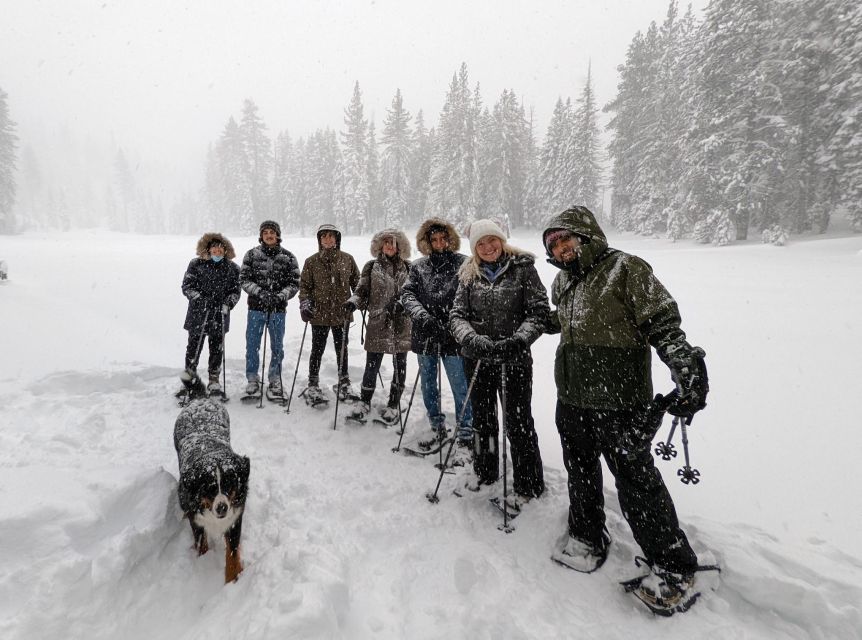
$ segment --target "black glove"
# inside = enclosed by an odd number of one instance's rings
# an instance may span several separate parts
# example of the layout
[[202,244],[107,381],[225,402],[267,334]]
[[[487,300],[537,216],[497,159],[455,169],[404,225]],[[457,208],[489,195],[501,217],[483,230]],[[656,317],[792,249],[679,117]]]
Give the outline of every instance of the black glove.
[[449,340],[449,331],[443,323],[433,318],[430,318],[429,328],[429,332],[432,336],[435,342],[443,344]]
[[357,304],[349,299],[344,303],[342,304],[341,309],[346,313],[353,313],[357,308]]
[[506,359],[510,359],[515,357],[523,351],[524,344],[523,340],[516,336],[513,336],[494,342],[494,354],[502,357]]
[[492,357],[494,354],[494,348],[495,342],[486,336],[478,334],[475,334],[469,342],[469,347],[475,354],[478,359],[484,359]]
[[311,321],[314,317],[314,312],[313,303],[311,299],[306,299],[300,302],[300,312],[301,318],[303,322],[307,322]]
[[699,347],[692,347],[686,343],[669,348],[667,352],[667,364],[671,371],[672,380],[678,385],[679,397],[668,407],[668,412],[674,415],[690,419],[695,413],[703,409],[706,405],[706,399],[709,389],[707,372],[704,359],[706,353]]
[[276,307],[277,303],[277,296],[269,291],[263,290],[258,294],[258,296],[261,305],[265,311],[272,311]]
[[404,308],[399,298],[393,298],[388,304],[385,309],[386,313],[391,318],[404,312]]

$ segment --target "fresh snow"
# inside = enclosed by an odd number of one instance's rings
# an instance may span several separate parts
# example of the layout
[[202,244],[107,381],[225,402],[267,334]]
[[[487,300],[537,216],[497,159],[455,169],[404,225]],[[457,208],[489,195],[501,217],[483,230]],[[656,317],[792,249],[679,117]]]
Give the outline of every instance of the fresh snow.
[[[191,531],[176,505],[177,464],[172,434],[186,333],[180,283],[197,238],[76,231],[0,237],[0,258],[8,262],[11,280],[0,283],[0,535],[7,558],[0,573],[0,638],[11,639],[275,638],[858,638],[862,637],[862,492],[862,431],[859,427],[862,290],[862,237],[802,239],[782,248],[751,243],[721,248],[621,236],[611,244],[645,258],[679,302],[690,341],[706,349],[712,389],[708,407],[689,428],[692,465],[702,472],[698,486],[683,486],[675,475],[682,458],[658,463],[675,500],[680,519],[702,562],[720,562],[723,572],[691,611],[668,619],[654,618],[617,584],[640,573],[632,560],[639,552],[621,515],[610,475],[605,480],[609,530],[614,540],[607,563],[595,575],[579,575],[549,561],[553,546],[565,529],[567,492],[554,414],[553,354],[558,337],[545,335],[535,346],[534,413],[546,470],[547,496],[527,506],[509,535],[499,532],[500,514],[481,496],[453,497],[451,476],[444,478],[437,506],[424,499],[438,479],[431,460],[392,454],[397,434],[376,425],[332,424],[333,408],[313,410],[295,397],[290,415],[269,403],[262,409],[238,402],[244,380],[245,298],[233,315],[228,348],[228,390],[234,449],[251,457],[251,485],[243,531],[244,571],[236,584],[224,585],[222,544],[200,559],[193,552]],[[289,391],[303,327],[295,300],[288,309],[284,384]],[[351,331],[350,373],[357,385],[364,363],[357,324]],[[343,245],[362,265],[368,258],[369,238],[344,237]],[[312,238],[285,238],[301,262],[315,248]],[[512,243],[542,255],[537,233],[521,232]],[[655,359],[656,392],[670,390],[668,370]],[[322,382],[335,382],[332,344],[323,358]],[[418,391],[408,429],[418,431],[425,423]],[[306,342],[296,392],[304,387],[309,346]],[[232,238],[241,258],[256,238]],[[549,287],[555,270],[540,260],[542,278]],[[415,377],[415,358],[409,357],[408,382]]]

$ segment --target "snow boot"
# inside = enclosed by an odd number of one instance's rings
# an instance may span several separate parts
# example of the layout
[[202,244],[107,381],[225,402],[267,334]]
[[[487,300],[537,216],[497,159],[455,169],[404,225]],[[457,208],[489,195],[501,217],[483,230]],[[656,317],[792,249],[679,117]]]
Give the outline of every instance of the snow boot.
[[552,560],[566,567],[582,573],[592,573],[601,567],[607,558],[610,541],[610,535],[604,530],[602,536],[602,545],[596,546],[576,537],[571,536],[568,532],[558,540],[557,546],[551,556]]
[[222,394],[222,387],[218,380],[218,376],[214,377],[216,378],[210,377],[209,382],[207,386],[207,394],[210,396],[216,396]]
[[341,380],[338,384],[333,386],[333,392],[337,394],[341,402],[355,402],[360,401],[360,396],[356,392],[349,380],[346,378]]
[[388,426],[399,424],[400,420],[399,412],[399,408],[397,407],[386,407],[379,410],[379,422],[380,422]]
[[353,421],[360,423],[365,424],[367,420],[367,416],[370,411],[370,405],[368,402],[360,401],[353,405],[347,415],[347,419]]
[[313,407],[321,405],[327,404],[329,400],[317,384],[309,384],[309,386],[300,394],[308,405]]
[[259,394],[260,390],[260,384],[258,380],[254,379],[255,380],[249,380],[247,385],[245,389],[245,394],[248,396],[255,396]]
[[204,397],[206,396],[206,388],[196,372],[187,370],[185,370],[180,375],[180,379],[186,392],[187,400]]
[[648,574],[622,584],[626,591],[631,593],[647,606],[653,613],[664,616],[670,616],[677,612],[687,611],[695,602],[700,595],[694,587],[695,579],[695,572],[678,573],[667,570],[657,565],[652,565]]
[[282,384],[280,379],[272,379],[269,383],[266,394],[268,400],[275,401],[279,401],[283,400],[283,391]]
[[420,449],[427,450],[444,441],[448,435],[448,431],[444,425],[440,428],[435,428],[433,427],[421,433],[418,438],[417,443]]

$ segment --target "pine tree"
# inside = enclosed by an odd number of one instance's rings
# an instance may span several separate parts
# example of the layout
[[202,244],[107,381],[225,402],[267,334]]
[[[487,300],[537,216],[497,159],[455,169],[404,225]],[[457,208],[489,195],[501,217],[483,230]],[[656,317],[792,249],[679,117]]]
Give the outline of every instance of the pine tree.
[[370,119],[368,131],[366,170],[369,197],[368,206],[365,217],[365,226],[362,231],[368,231],[383,224],[385,216],[383,210],[383,198],[381,190],[380,173],[380,161],[374,121]]
[[382,186],[384,218],[382,226],[401,228],[407,222],[410,187],[410,165],[412,156],[410,123],[411,117],[408,111],[404,109],[400,89],[397,89],[384,124],[382,142],[384,146],[382,168]]
[[545,140],[538,155],[534,194],[537,206],[535,223],[540,226],[548,216],[561,211],[574,204],[563,192],[562,184],[565,155],[565,147],[570,136],[571,120],[571,103],[558,98],[546,133]]
[[594,211],[598,209],[602,173],[600,151],[600,133],[598,125],[598,108],[593,90],[590,64],[588,68],[586,81],[572,118],[570,153],[568,160],[571,172],[576,178],[576,190],[573,202],[584,205]]
[[[137,197],[135,181],[130,169],[129,164],[123,149],[118,149],[114,160],[113,191],[115,195],[116,208],[111,221],[111,229],[118,231],[139,231],[139,222],[136,218],[137,214]],[[60,206],[58,210],[62,211],[64,216],[68,216],[68,201],[65,193],[61,193],[59,200]]]
[[7,102],[8,94],[0,88],[0,233],[7,234],[14,232],[16,226],[13,211],[16,195],[15,171],[16,167],[16,153],[18,137],[15,133],[16,123],[11,119]]
[[246,180],[248,187],[251,204],[250,219],[242,221],[242,229],[255,229],[258,222],[271,217],[269,206],[271,201],[270,190],[270,185],[273,162],[271,143],[266,133],[267,127],[258,113],[258,108],[252,100],[245,99],[243,106],[241,123],[239,127],[245,156]]
[[349,228],[345,227],[346,232],[360,232],[366,225],[365,218],[367,214],[370,199],[367,164],[368,156],[368,124],[363,114],[362,94],[357,80],[354,87],[352,99],[344,112],[344,121],[345,129],[341,132],[344,160],[344,204]]
[[411,152],[409,160],[409,186],[407,204],[407,217],[404,223],[417,227],[427,216],[432,161],[434,145],[433,133],[425,128],[423,113],[421,109],[417,114],[411,144]]
[[245,235],[252,235],[257,228],[254,213],[254,207],[251,194],[251,187],[248,181],[251,174],[242,133],[232,115],[226,124],[218,143],[216,150],[225,200],[223,205],[227,215],[226,228],[232,231],[237,231]]
[[292,141],[288,132],[280,132],[277,137],[274,147],[271,215],[287,224],[295,217],[291,207],[292,201],[290,177],[294,158]]

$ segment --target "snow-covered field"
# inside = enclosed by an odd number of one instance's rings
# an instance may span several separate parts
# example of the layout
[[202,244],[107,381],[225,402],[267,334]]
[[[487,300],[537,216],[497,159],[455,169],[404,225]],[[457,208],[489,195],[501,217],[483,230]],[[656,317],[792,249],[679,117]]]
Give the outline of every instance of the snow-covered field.
[[[230,401],[234,449],[252,459],[251,486],[243,534],[245,570],[236,584],[222,585],[222,552],[196,557],[176,500],[177,465],[172,443],[176,389],[186,338],[180,282],[197,238],[129,236],[102,231],[0,237],[0,258],[8,261],[10,280],[0,284],[0,543],[7,555],[0,571],[0,638],[201,638],[856,638],[862,637],[862,484],[860,407],[862,237],[806,239],[782,248],[753,244],[718,249],[627,237],[612,238],[613,245],[645,257],[680,303],[690,341],[706,348],[711,381],[709,405],[689,429],[692,463],[702,473],[698,486],[683,486],[675,475],[681,461],[660,462],[684,527],[702,561],[722,564],[721,579],[690,612],[667,619],[655,619],[616,584],[638,573],[632,558],[639,553],[619,512],[612,480],[606,476],[609,523],[614,542],[608,563],[596,575],[578,575],[549,561],[552,545],[565,529],[566,488],[553,416],[555,397],[552,371],[555,337],[544,336],[536,345],[534,411],[546,468],[547,496],[526,508],[509,536],[497,530],[500,517],[481,496],[457,499],[446,476],[436,507],[423,498],[438,477],[430,461],[392,454],[398,435],[378,426],[332,425],[333,410],[315,411],[296,401],[289,416],[274,404],[261,409]],[[244,377],[244,298],[228,335],[228,392],[236,396]],[[295,301],[289,309],[284,376],[289,389],[302,331]],[[364,360],[355,326],[350,347],[351,376],[358,384]],[[368,257],[368,238],[344,238],[343,246],[362,264]],[[314,248],[313,239],[285,238],[301,262]],[[540,253],[538,237],[524,234],[512,243]],[[324,357],[323,379],[335,382],[332,347]],[[671,388],[667,370],[656,362],[657,391]],[[418,399],[408,429],[425,423]],[[256,239],[232,238],[240,256]],[[539,268],[548,286],[554,270],[543,262]],[[304,385],[308,343],[296,388]],[[415,375],[415,359],[409,359],[408,381]]]

